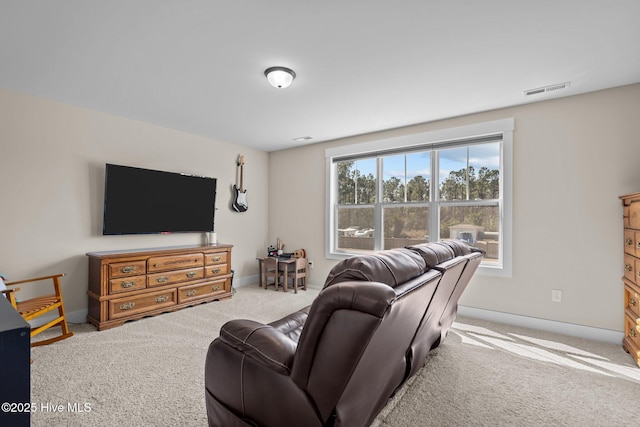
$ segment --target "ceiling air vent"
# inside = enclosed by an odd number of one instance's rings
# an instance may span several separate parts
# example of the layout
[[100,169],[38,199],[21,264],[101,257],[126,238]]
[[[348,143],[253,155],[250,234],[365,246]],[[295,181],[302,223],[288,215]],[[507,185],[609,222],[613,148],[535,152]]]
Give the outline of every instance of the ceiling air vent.
[[530,96],[542,94],[568,88],[570,87],[571,82],[565,82],[561,83],[552,85],[544,87],[532,89],[524,91],[524,96]]
[[313,139],[313,137],[309,136],[304,136],[302,137],[295,138],[292,140],[296,142],[300,142],[307,141]]

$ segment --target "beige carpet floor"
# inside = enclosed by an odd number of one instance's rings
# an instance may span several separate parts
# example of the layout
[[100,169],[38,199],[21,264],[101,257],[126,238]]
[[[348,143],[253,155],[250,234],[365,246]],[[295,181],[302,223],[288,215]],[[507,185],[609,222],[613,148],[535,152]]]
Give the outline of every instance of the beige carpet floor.
[[[400,390],[371,425],[378,427],[427,426],[639,426],[634,408],[640,394],[640,370],[620,346],[459,317],[445,342],[432,353],[426,366]],[[32,426],[203,426],[207,424],[204,400],[203,367],[208,344],[218,335],[221,324],[231,319],[245,318],[269,322],[311,303],[318,291],[312,290],[286,293],[241,286],[232,299],[200,305],[187,309],[129,323],[117,328],[99,332],[88,324],[72,325],[75,334],[72,338],[47,346],[32,348],[32,400],[39,408],[32,416]]]

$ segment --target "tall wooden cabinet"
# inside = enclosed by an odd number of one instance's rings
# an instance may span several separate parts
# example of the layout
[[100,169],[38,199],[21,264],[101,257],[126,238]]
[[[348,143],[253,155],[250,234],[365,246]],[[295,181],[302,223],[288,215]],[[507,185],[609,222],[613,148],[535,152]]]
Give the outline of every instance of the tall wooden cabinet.
[[624,289],[624,327],[625,335],[623,341],[623,348],[629,352],[640,366],[640,192],[621,196],[623,204],[624,236],[624,273],[623,277]]
[[88,288],[89,304],[87,321],[97,326],[101,330],[121,325],[127,321],[172,311],[197,304],[231,297],[231,245],[218,244],[214,245],[204,245],[86,253],[89,258],[89,284]]

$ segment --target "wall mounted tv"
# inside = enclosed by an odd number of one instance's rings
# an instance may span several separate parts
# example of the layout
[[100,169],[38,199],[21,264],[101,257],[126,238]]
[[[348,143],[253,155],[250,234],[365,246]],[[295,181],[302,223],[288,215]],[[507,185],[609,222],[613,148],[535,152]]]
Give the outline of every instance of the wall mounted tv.
[[210,232],[214,230],[214,222],[216,191],[216,178],[204,177],[111,164],[106,164],[105,179],[103,235],[191,232]]

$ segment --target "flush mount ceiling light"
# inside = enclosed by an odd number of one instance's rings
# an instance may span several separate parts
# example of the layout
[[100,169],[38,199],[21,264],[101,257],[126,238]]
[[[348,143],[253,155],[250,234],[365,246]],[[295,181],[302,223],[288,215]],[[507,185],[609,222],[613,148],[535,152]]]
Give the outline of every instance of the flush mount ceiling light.
[[290,86],[296,76],[295,72],[289,68],[283,67],[271,67],[266,69],[264,73],[268,81],[273,87],[280,88],[285,88]]

